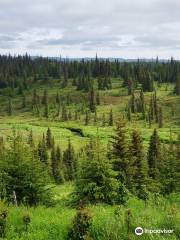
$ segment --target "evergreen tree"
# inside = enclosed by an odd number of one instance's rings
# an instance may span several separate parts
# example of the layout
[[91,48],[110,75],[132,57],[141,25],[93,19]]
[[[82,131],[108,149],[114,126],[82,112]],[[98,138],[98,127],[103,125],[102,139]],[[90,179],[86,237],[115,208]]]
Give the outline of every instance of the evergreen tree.
[[96,95],[96,104],[99,105],[100,105],[100,97],[99,90]]
[[131,112],[131,108],[128,104],[127,111],[127,117],[128,121],[131,121],[132,119]]
[[48,119],[49,117],[49,108],[48,104],[45,104],[44,111],[44,117]]
[[30,146],[32,147],[30,148],[34,148],[35,144],[34,143],[33,133],[32,128],[30,132],[29,131],[28,141],[27,141]]
[[59,147],[55,148],[54,144],[51,151],[51,167],[52,175],[54,179],[55,183],[59,184],[64,182],[63,168],[62,161],[61,151]]
[[147,197],[147,166],[144,154],[143,149],[142,139],[138,131],[134,130],[132,133],[131,142],[129,150],[130,154],[130,161],[127,182],[128,180],[128,188],[136,195],[140,198],[145,200]]
[[43,95],[42,100],[42,104],[47,105],[48,103],[48,93],[47,89],[45,89]]
[[142,114],[142,118],[145,119],[145,107],[144,94],[142,89],[141,88],[140,95],[141,109]]
[[158,112],[158,108],[157,97],[156,90],[153,95],[153,102],[154,108],[153,106],[154,110],[155,118],[156,123],[158,123],[158,116],[159,118]]
[[56,95],[56,103],[59,104],[60,104],[60,97],[58,92]]
[[63,105],[62,110],[62,121],[67,121],[68,120],[68,116],[66,107],[67,106]]
[[10,117],[12,114],[12,103],[10,97],[8,100],[8,105],[7,112]]
[[22,108],[26,108],[26,104],[27,106],[26,101],[26,95],[23,94],[22,99]]
[[180,178],[179,155],[177,159],[175,148],[173,147],[169,147],[168,149],[165,145],[163,148],[163,155],[164,163],[162,167],[160,178],[161,184],[161,193],[162,191],[163,195],[167,195],[172,193],[175,192],[179,192],[180,188],[178,184],[177,183],[179,182]]
[[95,111],[94,116],[94,124],[98,123],[97,122],[97,111]]
[[113,126],[113,113],[112,108],[109,113],[109,126]]
[[148,156],[147,156],[149,171],[149,175],[152,179],[157,180],[159,179],[159,170],[162,166],[161,146],[160,141],[157,130],[155,128],[154,131],[150,139],[148,151]]
[[106,123],[105,114],[104,112],[102,115],[102,127],[105,127]]
[[177,73],[175,76],[175,93],[178,95],[180,95],[180,74],[178,75]]
[[36,98],[38,98],[37,94],[36,89],[33,90],[32,103],[32,108],[37,105],[38,101],[38,99]]
[[159,128],[162,128],[163,126],[163,118],[162,107],[159,107],[158,116],[158,122]]
[[53,144],[52,137],[51,129],[49,128],[48,127],[46,134],[46,145],[48,149],[52,148]]
[[92,86],[89,93],[89,107],[91,112],[95,112],[96,108],[95,99],[95,94],[94,89]]
[[39,142],[37,152],[38,150],[38,155],[41,162],[47,165],[48,163],[48,154],[46,144],[45,136],[43,133],[43,137],[41,141]]
[[[29,146],[25,144],[23,140],[19,135],[15,134],[12,139],[10,146],[5,150],[2,160],[0,153],[0,168],[4,174],[3,182],[3,186],[4,190],[1,194],[1,198],[7,201],[12,201],[12,192],[16,195],[17,204],[24,203],[24,204],[35,205],[41,203],[47,203],[51,201],[51,194],[49,190],[44,191],[46,185],[50,183],[50,179],[49,178],[46,170],[38,159],[36,155]],[[0,181],[2,184],[2,178]],[[1,178],[1,173],[0,177]]]
[[116,128],[115,133],[116,133],[114,137],[113,135],[112,147],[113,167],[113,168],[117,173],[117,177],[122,183],[126,184],[128,179],[127,178],[127,171],[129,166],[128,151],[128,146],[126,134],[125,125],[120,121],[119,121]]
[[51,167],[52,175],[54,179],[55,183],[59,184],[63,182],[64,181],[63,170],[62,160],[61,151],[59,147],[55,148],[54,144],[51,151]]
[[111,204],[117,201],[118,197],[118,182],[115,178],[115,174],[109,161],[106,156],[104,149],[100,147],[99,139],[93,145],[91,144],[88,146],[81,156],[81,160],[80,164],[78,168],[78,174],[77,179],[75,183],[75,193],[76,197],[79,201],[95,203],[100,202],[110,203]]
[[63,156],[63,160],[65,167],[65,179],[68,180],[73,180],[75,176],[76,166],[76,161],[75,156],[74,149],[71,143],[70,139],[69,138],[68,145],[68,146],[66,150],[64,151]]
[[58,145],[56,148],[56,164],[57,168],[56,166],[55,179],[56,183],[59,184],[64,182],[64,169],[62,156],[60,147]]
[[89,123],[90,118],[89,113],[90,112],[86,111],[85,116],[85,125],[87,126]]
[[134,113],[136,112],[136,110],[135,97],[134,92],[132,92],[131,99],[131,112]]

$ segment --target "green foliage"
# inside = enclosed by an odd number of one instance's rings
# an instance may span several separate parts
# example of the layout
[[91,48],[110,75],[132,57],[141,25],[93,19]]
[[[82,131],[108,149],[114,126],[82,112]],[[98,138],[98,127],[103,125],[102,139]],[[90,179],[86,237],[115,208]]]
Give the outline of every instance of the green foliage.
[[4,150],[4,153],[0,157],[0,167],[3,179],[1,189],[1,198],[7,199],[10,203],[12,200],[12,195],[14,191],[18,203],[26,203],[32,205],[45,202],[48,200],[50,203],[51,199],[51,195],[50,191],[46,187],[49,182],[50,182],[48,176],[47,172],[43,165],[42,165],[34,151],[28,146],[24,143],[20,135],[14,135],[14,136],[10,145],[10,148]]
[[73,224],[72,228],[69,232],[68,235],[68,239],[71,240],[90,240],[94,239],[90,237],[89,230],[92,224],[92,215],[88,209],[81,206],[77,213],[73,222]]
[[4,204],[0,203],[0,238],[6,237],[5,236],[6,232],[6,228],[7,222],[8,211],[4,206]]
[[102,202],[110,203],[111,204],[117,201],[118,197],[118,193],[117,192],[119,187],[118,182],[115,178],[115,174],[113,170],[112,171],[112,166],[110,162],[107,158],[104,150],[101,146],[99,140],[96,140],[94,144],[90,143],[86,150],[81,157],[81,161],[78,167],[78,174],[77,179],[75,182],[76,186],[75,193],[77,200],[81,200],[85,202],[89,202],[93,203]]
[[65,178],[67,181],[72,180],[74,180],[76,172],[76,159],[74,149],[71,143],[70,138],[68,141],[68,146],[66,150],[64,151],[63,156],[63,160],[65,168],[64,173]]

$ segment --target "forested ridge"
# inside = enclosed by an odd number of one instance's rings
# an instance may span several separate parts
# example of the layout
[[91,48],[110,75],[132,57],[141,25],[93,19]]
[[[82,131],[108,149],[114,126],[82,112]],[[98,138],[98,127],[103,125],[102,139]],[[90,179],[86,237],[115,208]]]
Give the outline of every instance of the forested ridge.
[[[0,62],[0,201],[0,237],[6,239],[39,239],[131,239],[135,239],[134,230],[137,226],[174,229],[173,235],[167,235],[166,239],[178,239],[180,235],[178,223],[180,167],[180,62],[173,59],[166,61],[155,60],[149,61],[138,60],[132,62],[115,59],[102,59],[97,56],[93,59],[75,59],[32,57],[27,55],[21,56],[6,56],[0,55]],[[48,214],[51,215],[55,210],[57,213],[51,226],[53,230],[43,228],[37,219],[48,219]],[[161,236],[148,236],[144,239],[162,239]],[[18,210],[22,216],[17,225],[16,222]],[[65,224],[57,219],[65,214]],[[47,216],[39,216],[47,211]],[[152,218],[155,213],[158,219]]]

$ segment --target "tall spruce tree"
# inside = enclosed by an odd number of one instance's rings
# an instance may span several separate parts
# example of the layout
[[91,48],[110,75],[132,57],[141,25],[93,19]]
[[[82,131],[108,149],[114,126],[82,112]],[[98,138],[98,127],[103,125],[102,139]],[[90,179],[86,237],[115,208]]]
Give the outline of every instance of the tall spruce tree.
[[87,146],[85,151],[81,155],[81,159],[80,163],[78,167],[78,172],[77,179],[75,182],[75,195],[78,201],[82,201],[86,203],[90,202],[91,203],[103,202],[112,204],[118,201],[118,182],[115,178],[115,173],[112,169],[112,166],[106,155],[104,150],[101,146],[99,139],[93,142],[95,143],[91,143]]
[[45,135],[43,134],[42,140],[40,141],[39,142],[37,151],[38,153],[39,158],[41,162],[47,165],[48,163],[48,154],[47,150],[46,143]]
[[12,102],[10,97],[8,100],[7,112],[10,117],[12,114]]
[[113,126],[113,113],[112,108],[109,113],[109,123],[108,121],[109,126]]
[[32,128],[31,131],[29,132],[28,141],[27,139],[28,144],[32,147],[30,148],[34,148],[35,144],[34,141]]
[[128,166],[129,162],[128,156],[129,158],[128,151],[128,145],[126,133],[125,125],[123,122],[119,121],[117,124],[115,132],[115,136],[113,136],[112,141],[112,150],[113,164],[113,168],[117,173],[117,177],[122,183],[126,184],[128,179],[127,178],[127,173],[129,165]]
[[145,119],[145,103],[143,90],[141,88],[140,95],[141,109],[142,114],[142,118]]
[[51,130],[52,129],[48,128],[46,134],[46,145],[48,149],[52,148],[53,144],[53,139],[52,135]]
[[68,141],[68,146],[66,150],[64,151],[63,156],[63,160],[65,167],[65,179],[68,180],[73,180],[75,178],[76,170],[76,161],[74,149],[71,143],[70,138]]
[[147,197],[147,164],[144,152],[143,147],[142,139],[139,132],[135,130],[132,133],[130,146],[129,150],[130,154],[130,160],[128,176],[128,185],[130,190],[136,195],[140,198],[145,200]]
[[59,147],[60,146],[56,147],[55,146],[54,144],[51,151],[51,167],[52,175],[56,184],[58,184],[63,183],[64,179],[63,170],[62,158],[61,151]]
[[163,126],[163,116],[162,107],[159,107],[158,112],[158,122],[159,128],[162,128]]
[[149,172],[149,175],[152,179],[157,180],[159,179],[160,171],[161,166],[162,168],[162,160],[161,149],[161,145],[157,130],[155,128],[153,132],[153,133],[150,139],[148,151],[148,156],[147,156]]
[[27,103],[26,102],[26,96],[27,95],[23,94],[22,99],[22,108],[26,108]]
[[42,104],[46,104],[44,105],[48,104],[48,93],[47,89],[45,89],[43,95],[42,100]]
[[96,108],[95,98],[95,94],[94,87],[92,86],[89,93],[89,108],[91,112],[95,112]]

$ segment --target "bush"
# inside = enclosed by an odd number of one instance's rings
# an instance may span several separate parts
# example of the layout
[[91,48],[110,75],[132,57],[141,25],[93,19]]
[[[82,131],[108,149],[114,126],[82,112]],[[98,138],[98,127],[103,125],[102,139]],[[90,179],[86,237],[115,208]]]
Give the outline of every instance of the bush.
[[90,212],[87,208],[81,207],[80,207],[74,220],[72,229],[69,232],[68,236],[68,240],[92,240],[92,239],[89,233],[89,230],[92,224],[92,216]]

